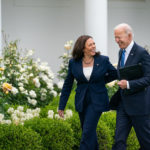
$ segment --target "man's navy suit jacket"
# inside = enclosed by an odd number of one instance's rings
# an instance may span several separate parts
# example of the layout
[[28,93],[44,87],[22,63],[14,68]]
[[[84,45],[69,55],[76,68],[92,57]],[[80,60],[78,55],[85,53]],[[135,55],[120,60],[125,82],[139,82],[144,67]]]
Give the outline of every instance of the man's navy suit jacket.
[[[128,66],[138,64],[142,64],[143,75],[144,76],[138,79],[129,81],[130,90],[139,89],[144,89],[139,92],[137,92],[131,95],[127,95],[123,94],[123,90],[121,90],[121,98],[126,112],[130,115],[143,115],[150,114],[150,56],[146,50],[140,46],[135,43],[134,42],[133,48],[132,48],[128,57],[126,61],[125,66]],[[119,54],[120,58],[119,56],[118,69],[119,67],[121,56],[122,51],[120,49]]]
[[77,84],[75,99],[75,107],[78,112],[82,112],[83,108],[83,102],[87,93],[86,93],[88,89],[88,92],[90,92],[90,98],[93,106],[96,111],[101,111],[101,112],[110,110],[109,109],[109,101],[106,87],[105,86],[106,83],[111,81],[117,78],[117,72],[115,68],[111,65],[107,56],[100,55],[98,56],[94,56],[94,61],[93,70],[89,82],[84,75],[83,71],[82,60],[74,61],[76,60],[72,59],[69,62],[68,73],[63,86],[60,98],[59,108],[60,110],[64,110],[65,107],[72,88],[73,82],[75,77]]

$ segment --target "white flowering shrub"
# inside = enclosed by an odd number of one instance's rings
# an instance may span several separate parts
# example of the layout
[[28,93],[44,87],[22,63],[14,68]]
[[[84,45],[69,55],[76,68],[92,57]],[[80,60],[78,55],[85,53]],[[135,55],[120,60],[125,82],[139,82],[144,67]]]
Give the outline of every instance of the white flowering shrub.
[[[72,52],[73,42],[71,39],[69,42],[68,40],[64,46],[65,52],[61,55],[63,56],[58,57],[62,59],[62,62],[60,66],[60,70],[58,72],[57,76],[59,80],[60,81],[56,84],[55,85],[55,92],[56,90],[59,95],[61,92],[61,90],[63,86],[63,84],[68,72],[68,68],[69,60],[70,60],[72,56],[71,54]],[[76,85],[76,82],[74,82],[73,87],[73,89]]]
[[57,95],[56,91],[54,91],[53,81],[54,75],[50,68],[46,62],[41,62],[40,59],[34,59],[33,56],[34,51],[32,50],[20,51],[18,48],[17,41],[16,41],[6,44],[6,45],[3,49],[2,56],[0,59],[0,112],[2,112],[4,104],[6,103],[10,104],[25,105],[25,104],[32,108],[45,106],[46,105],[51,101],[52,101],[53,97]]
[[58,77],[60,80],[64,80],[67,74],[68,70],[68,66],[69,60],[71,57],[71,52],[73,44],[73,42],[71,39],[69,42],[68,40],[64,46],[65,51],[63,55],[59,57],[62,59],[62,64],[60,66],[60,70],[58,72]]
[[53,110],[49,110],[48,113],[48,118],[55,119],[61,119],[65,120],[70,118],[74,115],[73,114],[72,110],[68,109],[65,111],[64,118],[61,118],[58,113],[55,114]]
[[4,115],[2,114],[0,114],[0,124],[10,124],[12,123],[16,125],[21,124],[23,125],[24,123],[24,121],[31,119],[35,117],[39,117],[40,115],[40,108],[32,109],[28,109],[24,110],[26,109],[22,106],[18,106],[17,109],[12,108],[14,107],[9,107],[9,109],[7,111],[7,119],[9,116],[9,119],[7,120],[4,119]]

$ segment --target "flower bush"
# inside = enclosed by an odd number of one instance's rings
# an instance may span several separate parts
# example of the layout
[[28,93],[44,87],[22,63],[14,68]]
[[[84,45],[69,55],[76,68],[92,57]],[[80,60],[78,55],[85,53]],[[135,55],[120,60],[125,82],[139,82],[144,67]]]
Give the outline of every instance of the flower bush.
[[62,56],[59,57],[62,59],[62,63],[60,67],[60,70],[58,72],[58,77],[60,80],[64,80],[68,71],[68,64],[69,60],[71,57],[71,52],[73,44],[73,42],[71,39],[69,42],[68,40],[64,46],[65,52]]
[[3,112],[4,105],[7,103],[8,104],[12,104],[23,105],[27,104],[30,108],[41,107],[46,105],[51,101],[52,101],[53,97],[57,95],[56,91],[54,91],[53,81],[54,75],[50,68],[46,62],[41,62],[40,59],[34,59],[33,56],[34,51],[32,50],[27,50],[23,51],[19,50],[17,41],[14,41],[7,44],[6,42],[6,46],[3,49],[2,56],[0,59],[0,108],[0,112]]
[[65,111],[64,118],[61,118],[57,112],[55,115],[53,110],[49,110],[48,113],[48,118],[54,119],[52,118],[60,119],[64,119],[65,120],[70,118],[74,115],[73,114],[72,110],[68,109]]

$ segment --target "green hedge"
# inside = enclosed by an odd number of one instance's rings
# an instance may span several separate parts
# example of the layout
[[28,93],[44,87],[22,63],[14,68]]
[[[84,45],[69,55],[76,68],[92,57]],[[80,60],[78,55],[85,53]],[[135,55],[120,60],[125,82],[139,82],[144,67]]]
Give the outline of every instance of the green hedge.
[[21,125],[12,125],[14,124],[8,125],[0,124],[0,150],[43,150],[42,142],[41,141],[42,139],[39,134],[32,130],[33,129],[28,129]]
[[[112,138],[112,146],[114,143],[115,130],[116,126],[116,111],[108,111],[110,112],[103,113],[101,117],[101,121],[102,119],[106,124],[106,125],[110,130],[110,134]],[[136,134],[133,128],[132,129],[128,137],[127,142],[127,150],[135,150],[139,149],[139,143],[137,139]]]
[[72,115],[74,116],[67,120],[67,122],[71,125],[72,131],[73,129],[74,143],[73,150],[78,150],[80,145],[81,135],[81,131],[82,133],[81,128],[79,117],[77,113],[75,113]]
[[45,148],[52,150],[71,150],[74,144],[74,141],[73,132],[70,125],[66,122],[62,120],[49,119],[43,118],[44,119],[36,118],[35,119],[29,120],[25,122],[24,126],[28,128],[32,128],[35,131],[40,134],[42,138],[42,142]]
[[[62,120],[43,118],[36,118],[26,121],[25,120],[24,126],[20,125],[16,125],[10,124],[12,125],[1,124],[0,127],[0,150],[44,150],[78,150],[79,148],[81,136],[81,131],[80,122],[79,118],[78,113],[74,112],[73,117],[67,120]],[[116,112],[112,111],[105,113],[103,113],[97,127],[97,131],[98,141],[100,148],[100,150],[111,150],[111,148],[114,142],[115,129],[116,119]],[[139,144],[134,130],[132,129],[130,134],[129,135],[127,142],[128,147],[127,150],[136,150],[139,148]]]
[[111,133],[110,129],[109,128],[104,121],[100,120],[97,127],[97,136],[99,145],[99,149],[102,150],[107,150],[111,149],[112,143],[112,138],[110,133]]

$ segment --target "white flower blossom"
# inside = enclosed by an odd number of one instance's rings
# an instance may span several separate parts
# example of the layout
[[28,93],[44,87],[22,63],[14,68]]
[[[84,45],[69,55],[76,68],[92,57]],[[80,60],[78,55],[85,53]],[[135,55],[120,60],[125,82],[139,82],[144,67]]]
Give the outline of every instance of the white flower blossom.
[[33,55],[34,54],[34,50],[32,48],[30,51],[29,49],[26,56],[28,57]]
[[21,66],[20,70],[21,74],[23,72],[25,72],[25,68],[22,68]]
[[54,113],[54,111],[53,110],[49,110],[48,113],[48,118],[49,118],[53,119]]
[[18,105],[17,110],[22,111],[24,110],[24,107],[23,106],[19,106]]
[[22,87],[19,87],[19,90],[22,92],[25,90],[24,87],[20,86]]
[[53,90],[50,92],[55,98],[57,96],[57,92]]
[[60,114],[55,114],[55,118],[57,119],[61,119],[62,118],[58,115]]
[[40,76],[44,82],[45,80],[46,84],[48,80],[49,80],[47,75],[43,74],[40,75]]
[[34,106],[38,103],[37,102],[35,99],[31,99],[27,101]]
[[47,93],[47,90],[45,88],[41,88],[40,93]]
[[115,80],[106,84],[110,87],[113,87],[117,82],[117,80]]
[[54,79],[54,72],[53,74],[50,70],[48,73],[48,76],[52,79]]
[[11,107],[6,111],[10,114],[14,113],[14,108]]
[[58,88],[62,89],[64,82],[65,81],[59,81],[57,84]]
[[31,109],[27,109],[26,112],[28,113],[32,113],[32,110]]
[[35,91],[31,90],[29,93],[29,94],[32,98],[36,98],[36,94]]
[[3,114],[0,114],[0,122],[3,120],[4,116]]
[[41,98],[42,101],[46,100],[47,96],[45,93],[42,93]]
[[65,53],[64,52],[63,57],[68,57],[68,55],[69,54]]
[[60,67],[61,69],[65,67],[64,64],[61,64]]
[[32,66],[30,66],[26,67],[30,70],[32,69]]
[[28,91],[26,90],[22,91],[23,94],[28,95]]
[[14,87],[12,87],[12,91],[11,89],[12,94],[16,95],[18,93],[18,89]]
[[72,114],[72,110],[68,109],[66,111],[66,118],[68,118],[72,117],[73,113]]
[[39,88],[40,86],[39,78],[34,78],[33,81],[36,87]]
[[47,88],[52,90],[53,88],[53,83],[49,82],[47,84]]
[[11,120],[4,120],[3,119],[2,124],[11,124],[12,123]]
[[34,76],[32,72],[31,74],[30,72],[29,77],[33,77]]

